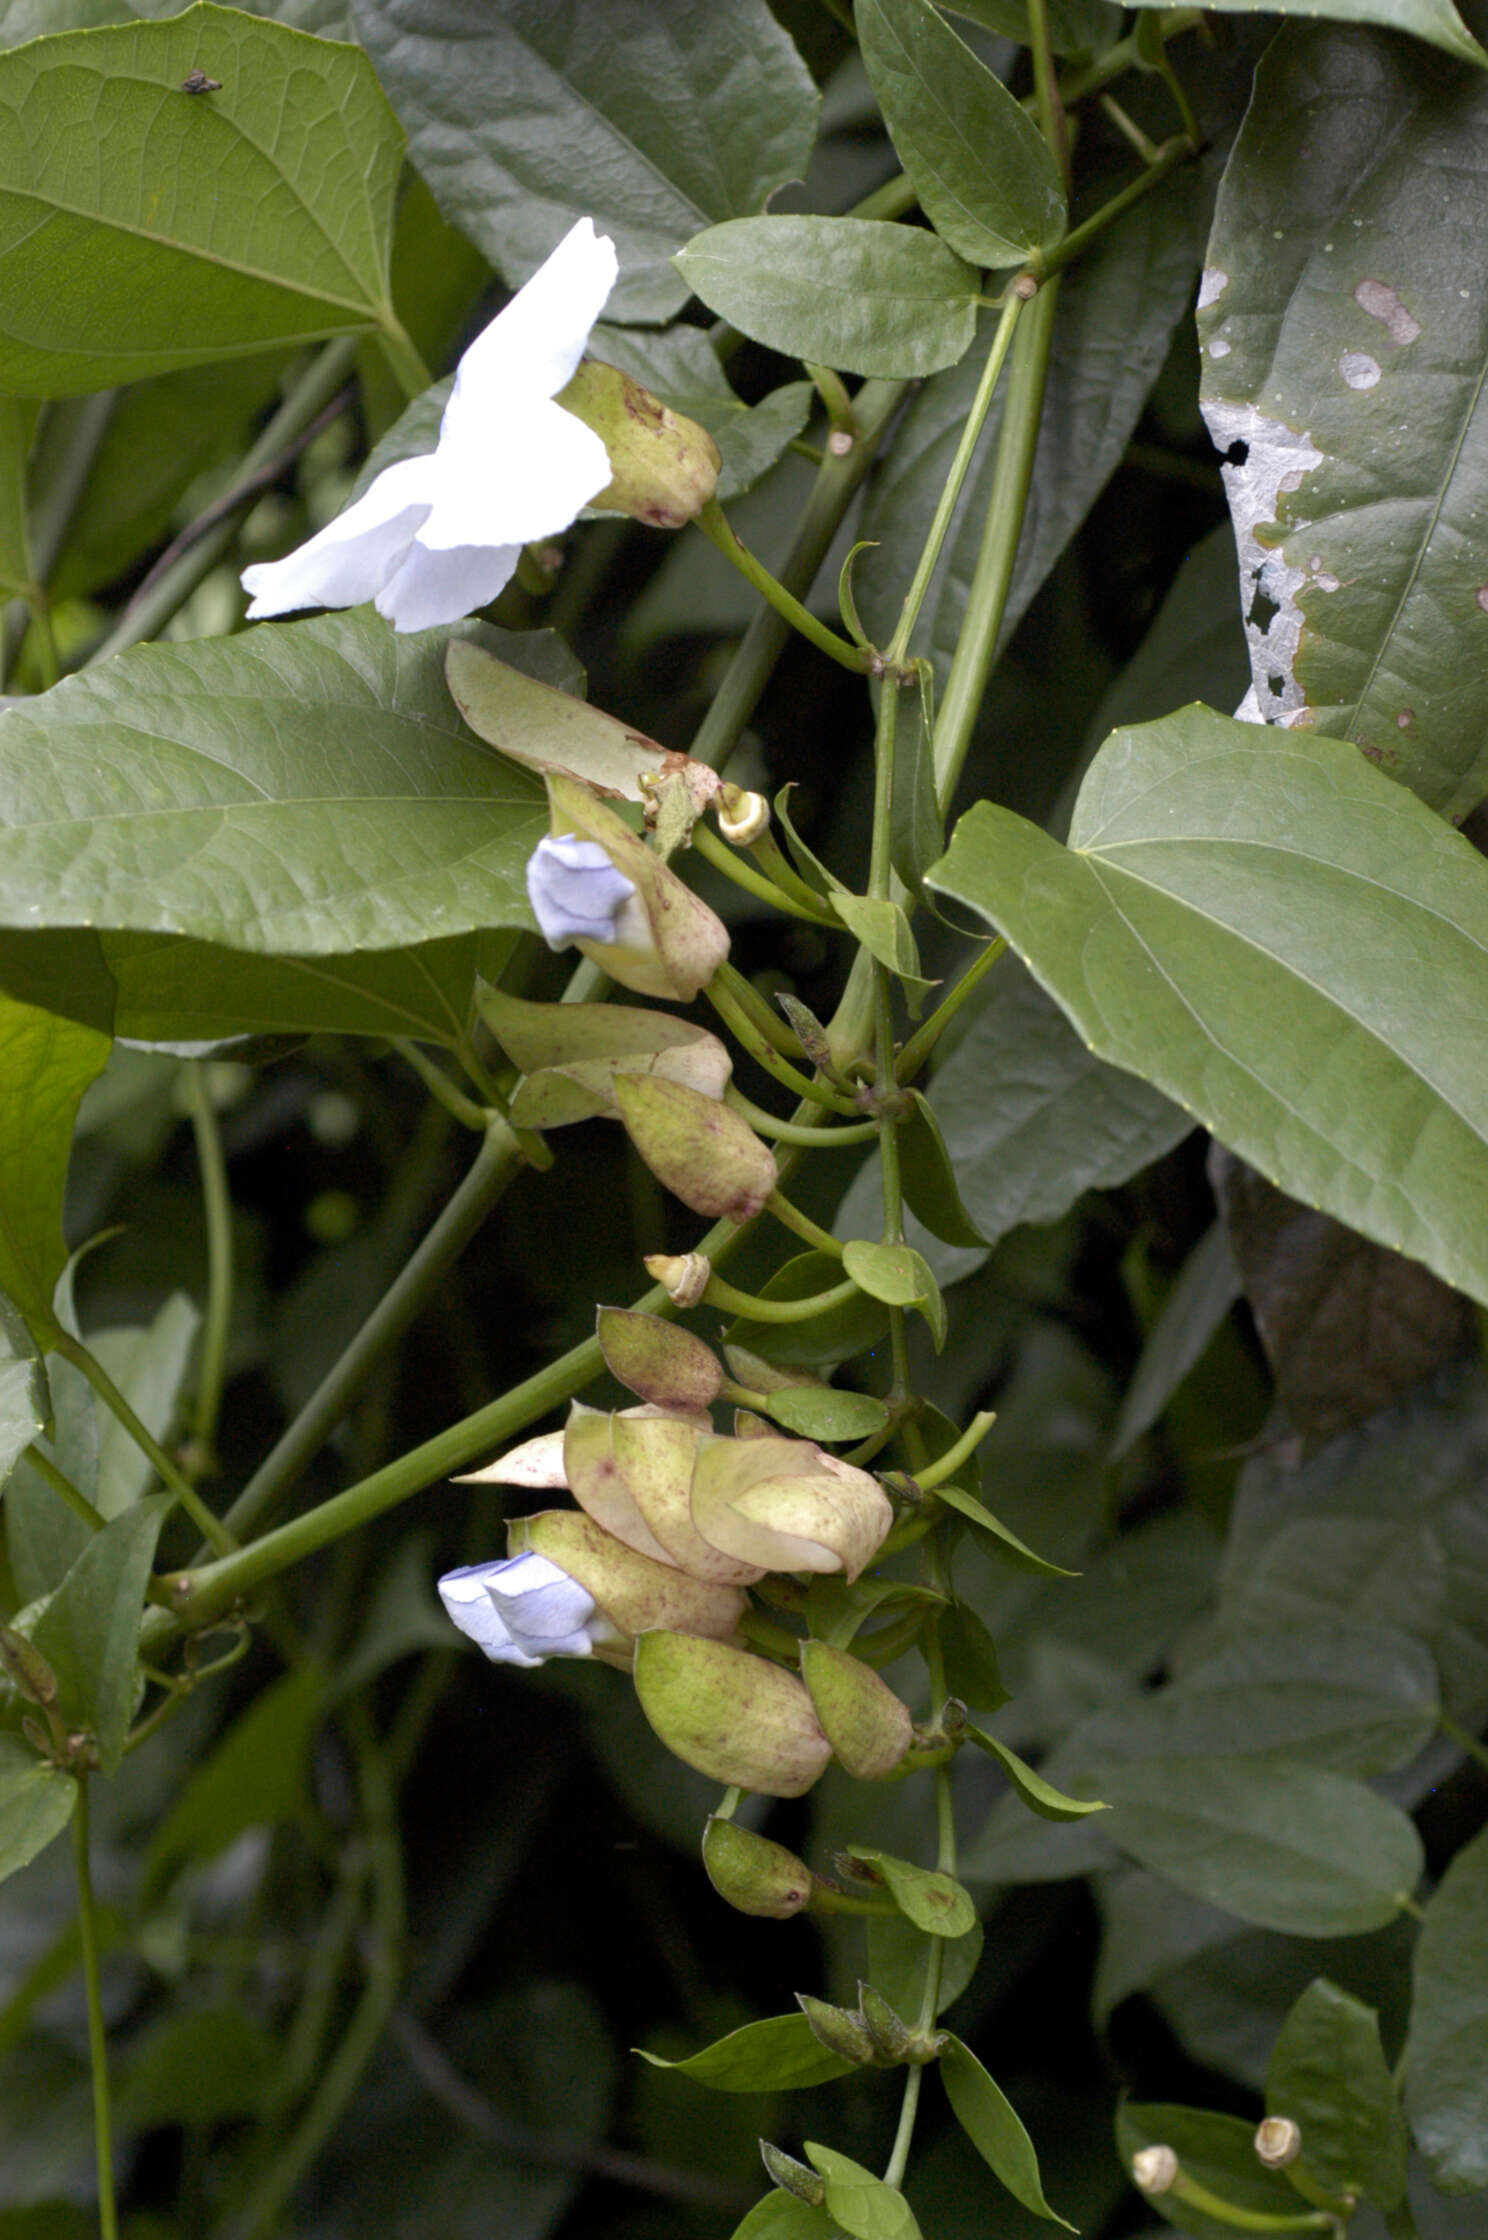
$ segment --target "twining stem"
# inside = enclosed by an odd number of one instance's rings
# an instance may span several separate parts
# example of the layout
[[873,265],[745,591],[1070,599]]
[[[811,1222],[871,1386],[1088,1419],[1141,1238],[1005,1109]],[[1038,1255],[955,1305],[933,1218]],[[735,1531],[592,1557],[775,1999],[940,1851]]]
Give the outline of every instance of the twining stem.
[[521,1161],[513,1132],[501,1121],[491,1123],[475,1160],[435,1221],[347,1347],[231,1506],[225,1520],[230,1530],[245,1539],[298,1478],[348,1410],[366,1378],[428,1302],[500,1198]]
[[833,1236],[776,1190],[765,1199],[765,1207],[786,1227],[810,1246],[832,1257],[841,1259],[843,1247]]
[[1007,942],[1000,936],[983,944],[964,973],[941,1003],[900,1048],[895,1064],[895,1077],[902,1085],[915,1079],[955,1014],[980,983],[984,976],[1006,951]]
[[1031,56],[1034,70],[1036,115],[1042,135],[1054,159],[1066,196],[1069,191],[1071,174],[1068,124],[1058,85],[1048,17],[1047,0],[1028,0]]
[[932,1463],[924,1465],[915,1472],[916,1481],[923,1491],[930,1491],[942,1484],[950,1482],[964,1462],[968,1460],[991,1429],[996,1419],[994,1412],[978,1412],[953,1445]]
[[752,1322],[775,1324],[792,1324],[810,1320],[848,1304],[862,1293],[850,1279],[804,1299],[772,1299],[741,1291],[715,1274],[710,1276],[702,1298],[707,1305],[725,1309]]
[[72,1823],[73,1847],[78,1906],[78,1924],[86,2003],[94,2121],[95,2154],[99,2193],[100,2240],[117,2240],[118,2227],[114,2185],[111,2108],[106,2035],[101,2001],[98,1930],[92,1883],[89,1850],[88,1775],[76,1776],[76,1804]]
[[219,1555],[229,1555],[237,1548],[233,1535],[205,1504],[180,1469],[145,1426],[86,1345],[64,1330],[53,1338],[53,1348],[84,1376],[102,1403],[118,1421],[201,1532],[203,1536]]
[[722,875],[780,913],[829,929],[841,931],[841,923],[815,898],[809,907],[794,894],[784,890],[705,824],[700,821],[693,829],[691,846]]
[[1015,341],[988,510],[959,638],[934,728],[933,761],[938,801],[943,813],[948,807],[964,762],[996,649],[1011,583],[1038,438],[1058,289],[1055,281],[1041,288],[1020,323]]
[[876,1120],[848,1123],[836,1128],[800,1124],[770,1114],[730,1084],[725,1091],[724,1101],[743,1116],[757,1132],[770,1138],[805,1148],[832,1148],[860,1144],[877,1136],[878,1124]]
[[202,1332],[200,1364],[192,1422],[193,1435],[205,1467],[210,1468],[224,1383],[234,1278],[232,1212],[221,1133],[209,1093],[204,1065],[191,1061],[186,1070],[192,1122],[202,1186],[208,1258],[207,1298]]
[[392,1046],[418,1076],[433,1097],[458,1123],[483,1136],[491,1123],[491,1113],[468,1098],[416,1041],[402,1037],[393,1039]]
[[101,1514],[63,1472],[43,1447],[34,1441],[25,1451],[25,1459],[58,1495],[72,1512],[92,1531],[100,1530],[106,1521]]
[[386,323],[379,325],[376,338],[390,367],[409,403],[429,387],[433,378],[416,347],[395,314],[389,308]]
[[1154,189],[1181,164],[1192,159],[1197,152],[1197,143],[1185,135],[1176,136],[1164,143],[1138,178],[1108,200],[1081,225],[1066,235],[1058,245],[1047,253],[1044,262],[1046,272],[1052,276],[1080,257],[1095,239],[1130,208]]
[[794,630],[838,664],[862,675],[872,672],[876,657],[868,650],[850,643],[823,623],[750,552],[730,526],[716,498],[707,502],[697,517],[697,525],[713,545]]
[[774,1048],[746,1011],[726,979],[731,968],[726,965],[718,971],[704,993],[739,1042],[758,1064],[797,1095],[833,1112],[857,1116],[850,1100],[823,1084],[810,1079]]

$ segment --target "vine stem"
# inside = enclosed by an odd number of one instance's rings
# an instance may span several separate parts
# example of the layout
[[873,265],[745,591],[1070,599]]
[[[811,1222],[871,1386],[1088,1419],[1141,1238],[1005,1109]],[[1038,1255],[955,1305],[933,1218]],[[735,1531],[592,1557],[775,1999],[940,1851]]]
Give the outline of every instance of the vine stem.
[[840,1128],[812,1126],[777,1117],[761,1108],[730,1083],[725,1090],[724,1101],[743,1116],[757,1132],[770,1138],[805,1148],[832,1148],[860,1144],[876,1136],[878,1123],[874,1120],[846,1123]]
[[101,2000],[98,1930],[90,1866],[88,1775],[76,1776],[76,1805],[73,1817],[73,1845],[78,1904],[78,1926],[85,1991],[92,2090],[101,2240],[117,2240],[118,2228],[113,2169],[112,2123],[106,2035]]
[[403,391],[406,400],[411,402],[430,386],[432,377],[419,352],[399,320],[389,307],[387,321],[378,325],[376,337],[390,368]]
[[69,1479],[41,1445],[33,1441],[25,1451],[25,1459],[91,1531],[101,1530],[106,1520],[96,1508]]
[[696,516],[696,525],[709,541],[791,627],[820,651],[839,664],[861,675],[873,672],[877,656],[843,638],[823,623],[751,553],[732,529],[716,499],[710,499]]
[[984,944],[950,992],[900,1049],[895,1064],[895,1077],[902,1085],[915,1079],[952,1019],[986,974],[1007,950],[1006,940],[1000,936]]
[[841,931],[841,923],[823,905],[808,907],[793,894],[785,891],[703,823],[699,822],[693,829],[691,846],[724,877],[781,913],[830,930]]
[[52,1348],[84,1376],[100,1400],[150,1462],[155,1471],[219,1556],[228,1556],[236,1550],[235,1537],[202,1500],[178,1466],[155,1439],[86,1345],[64,1330],[55,1335]]
[[207,1300],[203,1325],[200,1366],[192,1422],[194,1437],[209,1468],[223,1391],[234,1278],[234,1258],[231,1205],[221,1133],[208,1090],[204,1065],[194,1060],[186,1067],[192,1122],[201,1180],[208,1252]]

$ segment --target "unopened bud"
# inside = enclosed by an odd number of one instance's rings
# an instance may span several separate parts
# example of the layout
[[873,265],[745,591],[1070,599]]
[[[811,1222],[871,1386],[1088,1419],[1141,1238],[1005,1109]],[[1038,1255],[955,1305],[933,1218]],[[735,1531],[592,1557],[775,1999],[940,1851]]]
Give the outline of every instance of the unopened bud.
[[26,1637],[8,1626],[0,1626],[0,1666],[18,1694],[27,1701],[44,1708],[56,1703],[58,1694],[58,1681],[50,1664]]
[[684,1255],[653,1254],[644,1257],[644,1265],[655,1281],[661,1285],[675,1306],[684,1310],[697,1306],[701,1301],[712,1272],[711,1263],[705,1255],[691,1253]]
[[768,2174],[777,2187],[813,2207],[823,2206],[825,2199],[825,2182],[818,2173],[762,2138],[759,2142],[762,2159]]
[[881,2065],[879,2052],[861,2014],[855,2010],[847,2010],[798,1992],[795,1997],[814,2035],[824,2047],[858,2067]]
[[913,1725],[909,1711],[877,1673],[849,1653],[816,1639],[801,1643],[801,1669],[820,1724],[844,1770],[858,1779],[886,1779],[902,1760],[912,1741]]
[[1254,2137],[1254,2148],[1259,2161],[1268,2168],[1278,2169],[1287,2167],[1299,2158],[1302,2147],[1302,2134],[1296,2122],[1287,2117],[1271,2116],[1260,2122]]
[[612,1375],[650,1405],[669,1409],[702,1410],[717,1396],[723,1381],[723,1369],[710,1349],[699,1337],[661,1318],[632,1310],[601,1306],[597,1316],[597,1334],[605,1362]]
[[742,847],[749,845],[767,830],[770,823],[770,810],[765,797],[756,792],[746,790],[726,781],[716,799],[717,824],[721,836],[733,845]]
[[1175,2150],[1164,2144],[1154,2144],[1137,2151],[1132,2157],[1131,2173],[1134,2184],[1149,2197],[1158,2197],[1170,2191],[1179,2176],[1179,2164]]
[[703,1865],[714,1888],[727,1903],[743,1913],[761,1918],[786,1919],[798,1913],[810,1903],[813,1878],[805,1863],[787,1849],[731,1821],[712,1817],[706,1824],[702,1845]]
[[778,1796],[799,1796],[811,1787],[830,1761],[831,1749],[817,1722],[806,1689],[792,1674],[754,1654],[693,1633],[656,1629],[637,1640],[634,1673],[637,1696],[649,1722],[665,1745],[686,1763],[720,1783]]
[[614,1086],[619,1115],[639,1155],[658,1180],[689,1209],[709,1218],[742,1223],[756,1216],[779,1181],[774,1156],[737,1111],[683,1084],[653,1075],[617,1075]]
[[871,1984],[859,1983],[859,2007],[866,2028],[882,2060],[896,2064],[904,2062],[915,2046],[915,2035],[883,1996]]
[[624,513],[656,527],[679,528],[694,517],[714,495],[720,464],[719,451],[711,436],[697,423],[670,410],[633,378],[599,361],[586,360],[555,401],[599,435],[610,458],[611,482],[591,501],[595,507]]
[[777,1000],[808,1059],[820,1071],[831,1071],[833,1064],[831,1049],[826,1029],[807,1006],[791,993],[780,993]]

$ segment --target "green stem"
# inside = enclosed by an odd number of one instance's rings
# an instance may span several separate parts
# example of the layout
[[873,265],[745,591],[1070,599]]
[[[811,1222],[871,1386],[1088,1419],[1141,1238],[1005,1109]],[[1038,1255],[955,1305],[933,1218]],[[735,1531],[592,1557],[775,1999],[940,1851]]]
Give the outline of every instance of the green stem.
[[835,931],[841,931],[841,921],[834,917],[822,903],[807,908],[794,894],[788,893],[757,869],[735,848],[726,842],[707,825],[700,822],[692,829],[691,846],[727,879],[785,915]]
[[1127,187],[1111,198],[1087,220],[1068,234],[1044,258],[1044,272],[1052,276],[1079,258],[1096,238],[1128,210],[1147,195],[1181,164],[1192,159],[1198,153],[1196,144],[1185,135],[1179,135],[1165,142],[1146,169]]
[[1043,285],[1020,324],[1015,342],[988,511],[958,641],[935,725],[933,755],[938,801],[943,812],[948,808],[970,744],[974,724],[994,658],[1013,573],[1038,438],[1052,335],[1057,283]]
[[42,597],[32,606],[30,618],[38,668],[43,690],[48,690],[58,682],[60,672],[56,639],[50,612]]
[[394,1037],[391,1045],[417,1075],[437,1101],[460,1124],[483,1136],[491,1125],[492,1114],[467,1097],[414,1040]]
[[207,1299],[202,1332],[201,1357],[193,1417],[193,1433],[206,1469],[213,1468],[214,1443],[224,1384],[234,1279],[232,1212],[221,1133],[209,1094],[203,1064],[194,1061],[186,1067],[192,1122],[202,1186],[208,1257]]
[[825,901],[796,870],[775,839],[773,833],[767,829],[751,844],[750,852],[762,873],[776,885],[808,907],[818,910],[825,908]]
[[1070,150],[1067,119],[1059,90],[1048,19],[1047,0],[1028,0],[1031,54],[1035,81],[1035,107],[1040,130],[1055,162],[1067,197],[1070,185]]
[[877,1136],[878,1124],[875,1120],[847,1123],[838,1128],[814,1126],[779,1118],[760,1107],[729,1083],[723,1100],[743,1116],[757,1132],[767,1137],[805,1148],[832,1148],[860,1144]]
[[512,1131],[499,1121],[492,1123],[472,1165],[434,1223],[346,1349],[232,1505],[225,1520],[232,1531],[246,1538],[296,1481],[347,1412],[366,1379],[446,1279],[449,1270],[482,1225],[518,1168],[520,1154]]
[[994,1412],[978,1412],[956,1442],[933,1463],[924,1466],[915,1472],[915,1478],[922,1491],[929,1491],[951,1480],[964,1462],[970,1458],[992,1427],[996,1419]]
[[[923,2068],[917,2065],[907,2070],[897,2132],[884,2178],[886,2184],[902,2187],[913,2139]],[[949,1766],[935,1768],[937,1820],[936,1870],[954,1878],[957,1859],[953,1801]],[[931,1938],[916,2028],[923,2035],[933,2028],[938,2015],[944,1960],[944,1941]],[[926,1630],[925,1655],[929,1671],[932,1725],[940,1723],[948,1696],[944,1659],[936,1625]],[[940,1548],[933,1538],[926,1548],[926,1583],[945,1593],[947,1584]]]
[[859,674],[870,674],[876,666],[875,654],[844,639],[822,622],[746,548],[730,527],[716,499],[708,501],[696,518],[697,527],[789,626],[834,661]]
[[387,321],[377,328],[377,340],[389,365],[407,400],[411,402],[430,386],[433,378],[416,347],[395,314],[389,308]]
[[796,1095],[833,1112],[856,1117],[856,1110],[847,1098],[808,1077],[781,1055],[758,1029],[732,991],[725,976],[731,968],[723,966],[703,992],[744,1049],[765,1070]]
[[1007,943],[1001,936],[983,944],[967,969],[949,993],[900,1049],[895,1064],[895,1077],[902,1084],[908,1084],[917,1077],[949,1023],[986,974],[1006,951]]
[[793,1204],[777,1189],[766,1198],[765,1207],[787,1228],[809,1245],[829,1256],[840,1259],[844,1248],[833,1236]]
[[718,969],[717,981],[734,999],[759,1035],[780,1055],[793,1060],[803,1053],[803,1047],[796,1033],[782,1016],[732,963],[726,960]]
[[1238,2231],[1261,2233],[1276,2233],[1335,2230],[1337,2220],[1328,2212],[1312,2211],[1291,2215],[1250,2210],[1239,2206],[1215,2194],[1181,2168],[1169,2192],[1172,2198]]
[[238,531],[240,515],[258,495],[262,471],[275,462],[344,387],[353,372],[360,337],[347,335],[325,345],[302,373],[240,465],[239,483],[244,492],[243,499],[187,548],[127,609],[113,630],[89,656],[89,667],[158,634],[232,545]]
[[809,1297],[795,1300],[767,1298],[744,1292],[714,1274],[710,1276],[703,1294],[704,1304],[727,1310],[752,1322],[775,1324],[792,1324],[806,1321],[845,1305],[860,1294],[858,1285],[849,1280]]
[[105,1520],[101,1514],[62,1471],[42,1446],[34,1442],[25,1449],[25,1459],[59,1496],[73,1513],[92,1531],[102,1530]]
[[237,1548],[233,1535],[205,1504],[180,1469],[151,1434],[86,1345],[64,1330],[54,1337],[52,1348],[83,1375],[99,1398],[151,1464],[162,1481],[219,1555],[227,1556]]
[[99,2193],[100,2240],[117,2240],[118,2228],[114,2186],[111,2109],[106,2036],[101,2003],[99,1959],[100,1944],[94,1901],[89,1852],[89,1821],[87,1775],[76,1778],[77,1799],[73,1820],[73,1844],[78,1906],[78,1922],[85,1991],[94,2119],[95,2154]]
[[1437,1721],[1439,1731],[1452,1741],[1481,1767],[1488,1771],[1488,1748],[1465,1728],[1443,1711],[1439,1711]]
[[[1131,69],[1146,66],[1140,43],[1140,33],[1133,32],[1117,42],[1100,57],[1083,69],[1072,73],[1061,82],[1059,90],[1062,104],[1067,110],[1101,90]],[[1203,11],[1199,8],[1175,9],[1159,18],[1164,44],[1203,24]]]

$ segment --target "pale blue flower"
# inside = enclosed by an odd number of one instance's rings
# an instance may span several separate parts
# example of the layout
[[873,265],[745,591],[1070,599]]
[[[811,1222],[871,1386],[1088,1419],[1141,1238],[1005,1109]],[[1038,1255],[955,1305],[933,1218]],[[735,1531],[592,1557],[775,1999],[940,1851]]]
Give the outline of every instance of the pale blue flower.
[[594,1647],[622,1638],[584,1587],[550,1559],[529,1550],[512,1557],[459,1568],[441,1577],[437,1586],[448,1617],[493,1661],[532,1668],[551,1656],[587,1657]]
[[538,925],[550,949],[559,950],[578,940],[612,943],[621,929],[621,919],[638,891],[632,881],[615,867],[603,846],[597,842],[569,835],[544,838],[532,853],[526,868],[527,893]]

